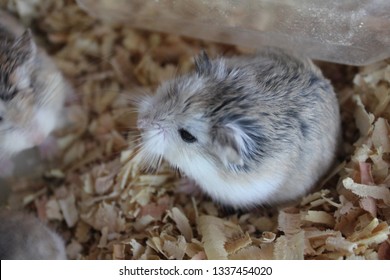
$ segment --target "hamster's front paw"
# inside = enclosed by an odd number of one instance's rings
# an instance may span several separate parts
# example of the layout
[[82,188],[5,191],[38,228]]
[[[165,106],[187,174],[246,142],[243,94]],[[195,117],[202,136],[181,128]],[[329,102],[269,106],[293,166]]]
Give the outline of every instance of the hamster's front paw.
[[176,191],[176,192],[186,194],[195,196],[200,194],[201,192],[201,190],[197,183],[191,179],[187,177],[182,177],[175,183]]
[[48,136],[42,144],[38,146],[39,153],[41,158],[45,160],[49,160],[49,161],[54,159],[60,155],[60,150],[58,146],[57,140],[56,138],[52,136]]

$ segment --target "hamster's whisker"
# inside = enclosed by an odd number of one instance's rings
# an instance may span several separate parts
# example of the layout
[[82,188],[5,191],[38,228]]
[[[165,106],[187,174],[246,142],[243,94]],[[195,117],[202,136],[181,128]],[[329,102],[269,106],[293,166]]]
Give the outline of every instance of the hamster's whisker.
[[156,164],[154,172],[154,175],[157,175],[159,173],[161,166],[162,160],[162,156],[160,155],[161,156],[157,156],[156,159]]
[[142,143],[136,143],[136,145],[133,141],[133,143],[128,143],[128,147],[132,149],[137,149],[141,147],[142,145]]
[[44,95],[45,97],[46,98],[42,100],[41,103],[43,106],[48,104],[56,97],[55,94],[51,94],[54,92],[59,88],[62,83],[63,82],[61,78],[58,79],[58,75],[56,80],[56,78],[49,79],[51,80],[47,83],[51,85],[47,90],[48,91],[50,91],[50,95],[49,93]]
[[157,174],[160,169],[162,163],[163,157],[160,155],[158,159],[156,173]]
[[138,154],[138,155],[142,157],[141,161],[148,173],[149,172],[150,172],[156,164],[156,161],[158,161],[157,156],[153,154],[149,153],[147,147],[143,146],[142,146]]
[[139,107],[144,103],[149,101],[151,96],[150,92],[146,90],[143,88],[137,88],[136,90],[135,88],[134,94],[126,94],[125,97],[131,105],[133,105],[139,112]]
[[154,134],[150,135],[147,135],[147,134],[143,136],[145,138],[145,142],[149,142],[150,141],[154,138],[158,136],[160,133],[161,135],[161,131],[159,130],[153,130]]
[[134,133],[132,134],[128,134],[128,140],[131,141],[138,140],[142,139],[142,135],[138,133]]
[[134,139],[136,140],[128,141],[128,144],[134,145],[138,146],[137,147],[142,145],[142,141],[141,143],[140,139]]
[[[134,126],[127,126],[125,127],[128,131],[128,135],[140,135],[140,129],[138,127]],[[131,133],[133,134],[130,134]]]
[[127,140],[128,143],[134,143],[138,142],[142,139],[141,135],[140,137],[136,137],[135,139],[135,137]]
[[128,134],[128,138],[135,137],[139,137],[143,135],[141,134],[139,129],[133,126],[126,126],[128,127],[125,127],[129,129]]
[[137,108],[127,108],[127,110],[126,114],[137,114],[138,116],[139,112],[139,109]]

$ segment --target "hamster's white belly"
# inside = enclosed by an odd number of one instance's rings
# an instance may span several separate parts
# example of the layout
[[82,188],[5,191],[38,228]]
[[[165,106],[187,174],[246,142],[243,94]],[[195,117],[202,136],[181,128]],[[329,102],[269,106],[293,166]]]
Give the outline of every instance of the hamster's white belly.
[[241,207],[247,207],[255,205],[267,204],[270,201],[276,200],[272,196],[276,195],[286,179],[286,174],[281,174],[274,172],[262,172],[257,175],[251,174],[246,174],[230,176],[217,172],[214,164],[203,157],[197,156],[187,157],[183,156],[175,159],[175,165],[184,167],[183,172],[197,183],[205,193],[206,193],[214,200],[223,204]]

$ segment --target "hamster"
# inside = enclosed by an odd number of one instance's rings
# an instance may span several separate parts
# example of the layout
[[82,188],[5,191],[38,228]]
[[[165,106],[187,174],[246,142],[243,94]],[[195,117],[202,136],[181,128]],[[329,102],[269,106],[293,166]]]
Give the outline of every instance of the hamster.
[[38,48],[29,29],[25,30],[16,20],[4,11],[0,11],[0,160],[6,160],[23,150],[42,144],[49,134],[61,124],[66,93],[70,90],[62,75],[53,62],[44,51]]
[[271,207],[293,202],[308,192],[321,177],[328,171],[334,160],[340,142],[340,117],[338,101],[329,81],[324,78],[320,70],[307,58],[289,54],[282,50],[267,48],[255,54],[228,58],[221,57],[211,61],[204,51],[195,60],[195,71],[165,82],[157,88],[155,95],[143,96],[137,100],[138,119],[137,125],[141,133],[141,147],[138,156],[148,165],[157,164],[162,158],[194,180],[198,186],[214,200],[226,206],[237,208],[246,208],[260,206]]
[[51,259],[63,260],[67,259],[64,242],[60,236],[45,225],[33,215],[17,212],[6,211],[4,210],[0,212],[0,260],[31,260],[35,259],[46,260],[53,260]]

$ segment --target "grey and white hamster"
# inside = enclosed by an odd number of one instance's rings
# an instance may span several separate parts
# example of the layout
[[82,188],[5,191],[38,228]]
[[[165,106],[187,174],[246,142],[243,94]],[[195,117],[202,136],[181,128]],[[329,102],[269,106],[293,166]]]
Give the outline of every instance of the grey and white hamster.
[[65,101],[65,97],[69,87],[62,75],[53,62],[44,51],[38,48],[29,29],[25,30],[16,20],[4,11],[0,11],[0,160],[9,158],[23,150],[41,144],[47,137],[62,121],[63,109]]
[[329,81],[324,78],[321,72],[309,59],[286,53],[281,50],[268,48],[255,54],[210,60],[204,51],[195,60],[195,71],[165,82],[157,89],[155,95],[141,97],[138,101],[138,127],[141,131],[142,141],[139,155],[149,165],[156,164],[163,158],[183,172],[197,183],[204,192],[217,202],[234,207],[249,207],[258,205],[275,206],[293,201],[305,194],[328,170],[333,162],[340,139],[340,118],[338,101]]
[[67,258],[64,242],[60,236],[45,225],[38,219],[32,215],[19,212],[14,212],[3,210],[0,213],[0,259],[5,260],[35,260],[39,259],[44,260],[63,260]]

